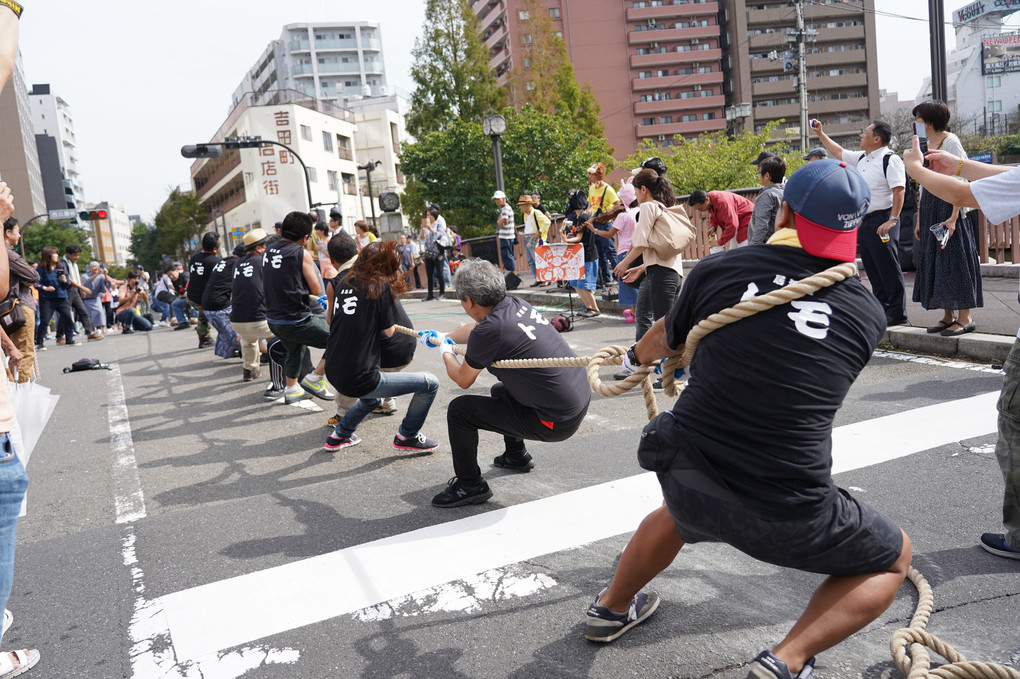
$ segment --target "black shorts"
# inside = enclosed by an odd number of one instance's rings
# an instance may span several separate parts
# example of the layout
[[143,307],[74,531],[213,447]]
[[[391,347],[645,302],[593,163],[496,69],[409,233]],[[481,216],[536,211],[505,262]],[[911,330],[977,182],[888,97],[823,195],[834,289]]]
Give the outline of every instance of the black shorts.
[[680,537],[686,542],[724,542],[758,560],[780,566],[829,575],[862,575],[888,570],[900,556],[903,548],[903,535],[897,524],[875,509],[858,501],[841,488],[831,502],[824,503],[814,515],[782,520],[766,520],[753,514],[744,506],[723,501],[682,484],[676,475],[667,472],[659,475],[667,506]]

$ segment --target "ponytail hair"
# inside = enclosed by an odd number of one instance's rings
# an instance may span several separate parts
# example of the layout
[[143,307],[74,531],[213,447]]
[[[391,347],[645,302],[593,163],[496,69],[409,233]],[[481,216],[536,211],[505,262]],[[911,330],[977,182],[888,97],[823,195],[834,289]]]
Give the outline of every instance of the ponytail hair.
[[641,170],[634,178],[632,182],[635,188],[644,187],[649,191],[654,199],[667,207],[671,207],[675,205],[676,201],[673,189],[666,175],[660,175],[654,170],[645,168]]

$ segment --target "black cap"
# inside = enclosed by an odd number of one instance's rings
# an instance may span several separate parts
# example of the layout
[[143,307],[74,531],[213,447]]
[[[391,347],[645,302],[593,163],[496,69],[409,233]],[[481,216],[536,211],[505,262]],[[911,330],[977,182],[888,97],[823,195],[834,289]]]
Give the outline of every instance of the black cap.
[[667,174],[667,169],[665,163],[658,157],[651,157],[642,162],[640,166],[632,171],[632,175],[636,175],[641,169],[651,169],[661,176]]
[[771,152],[766,151],[762,151],[758,156],[756,160],[752,161],[751,164],[756,166],[760,164],[764,160],[768,158],[776,156],[776,154]]

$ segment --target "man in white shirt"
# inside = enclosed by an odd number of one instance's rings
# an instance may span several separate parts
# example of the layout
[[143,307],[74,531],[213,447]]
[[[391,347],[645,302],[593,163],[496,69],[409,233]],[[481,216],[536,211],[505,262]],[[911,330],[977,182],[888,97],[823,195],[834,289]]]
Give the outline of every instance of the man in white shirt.
[[847,151],[825,134],[821,122],[813,119],[811,127],[829,154],[858,169],[868,183],[871,193],[871,201],[866,215],[858,231],[858,244],[862,261],[874,294],[885,310],[888,325],[901,325],[907,322],[905,303],[905,286],[898,256],[897,244],[899,240],[900,216],[905,193],[906,177],[902,160],[887,147],[892,134],[888,123],[876,120],[861,132],[861,152]]
[[498,237],[501,259],[504,269],[509,272],[515,272],[514,247],[516,240],[516,234],[513,209],[507,204],[505,192],[497,190],[493,195],[493,199],[500,213],[497,220],[498,230]]

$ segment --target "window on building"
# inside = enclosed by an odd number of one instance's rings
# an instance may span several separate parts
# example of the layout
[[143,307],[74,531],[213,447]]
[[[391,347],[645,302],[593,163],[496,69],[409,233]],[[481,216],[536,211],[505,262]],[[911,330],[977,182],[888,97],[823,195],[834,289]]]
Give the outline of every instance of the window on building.
[[643,0],[638,0],[633,3],[633,8],[642,8],[646,7],[646,2]]
[[328,189],[335,191],[339,190],[338,175],[337,171],[327,170]]
[[644,79],[652,77],[651,71],[640,71],[639,74],[639,79]]
[[526,21],[530,20],[530,12],[527,10],[519,10],[518,14],[520,21]]
[[536,89],[536,85],[534,81],[528,81],[526,85],[527,90],[529,91],[533,91]]
[[524,68],[531,68],[531,60],[529,57],[525,57],[522,62]]
[[696,122],[698,117],[694,114],[684,114],[682,117],[682,122]]
[[334,149],[332,137],[331,133],[327,131],[322,132],[324,150],[327,152],[332,153]]
[[532,35],[530,34],[524,34],[521,39],[523,45],[531,45],[533,41],[532,39]]
[[557,6],[553,8],[549,8],[548,14],[551,19],[561,19],[561,10]]
[[301,125],[300,130],[302,139],[306,141],[312,141],[312,132],[310,127],[305,125]]
[[310,182],[317,182],[317,172],[316,168],[308,167],[308,176]]
[[710,88],[705,88],[700,91],[700,96],[705,97],[709,97],[714,96],[714,89]]
[[660,116],[659,119],[659,124],[670,124],[674,121],[673,120],[672,116]]
[[666,69],[660,69],[656,71],[656,77],[668,77],[670,72]]
[[1002,104],[1001,100],[993,100],[988,102],[987,108],[988,112],[1002,112]]
[[642,119],[642,125],[653,125],[654,123],[654,118],[652,117],[647,117]]
[[554,31],[552,35],[555,39],[559,40],[563,40],[563,35],[562,31]]
[[702,114],[702,120],[711,120],[715,119],[715,113],[713,112],[707,112]]
[[999,87],[1001,86],[1001,76],[995,75],[991,76],[986,76],[986,86],[990,88]]

